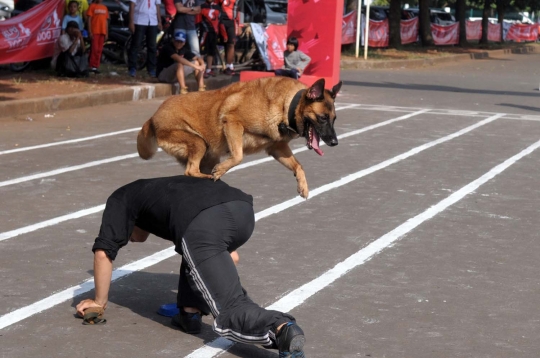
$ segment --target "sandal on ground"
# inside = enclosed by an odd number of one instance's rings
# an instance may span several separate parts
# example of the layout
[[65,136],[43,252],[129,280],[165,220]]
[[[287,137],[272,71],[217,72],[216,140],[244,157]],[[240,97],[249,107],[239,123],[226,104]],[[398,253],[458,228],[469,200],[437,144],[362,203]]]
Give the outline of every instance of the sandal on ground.
[[105,312],[103,308],[101,307],[92,307],[85,310],[84,311],[83,321],[83,325],[90,325],[105,324],[107,320],[103,318],[104,312]]

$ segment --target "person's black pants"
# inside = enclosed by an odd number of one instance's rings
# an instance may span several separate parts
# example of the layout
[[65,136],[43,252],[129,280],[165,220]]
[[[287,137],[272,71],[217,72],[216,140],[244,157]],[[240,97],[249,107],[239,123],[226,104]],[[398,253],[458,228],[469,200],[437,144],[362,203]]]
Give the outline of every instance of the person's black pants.
[[150,73],[155,73],[157,66],[157,47],[156,43],[158,27],[156,26],[135,25],[135,29],[128,55],[128,69],[137,69],[137,59],[140,48],[145,37],[146,37],[147,55],[147,71]]
[[236,268],[230,254],[244,244],[252,234],[254,227],[254,216],[252,204],[241,201],[233,201],[208,208],[200,213],[189,225],[181,241],[181,248],[175,248],[183,257],[181,268],[177,303],[178,307],[196,307],[206,314],[211,313],[215,318],[213,326],[214,331],[223,337],[239,342],[257,344],[270,347],[275,339],[276,328],[283,323],[296,320],[292,316],[277,311],[267,310],[253,302],[242,287]]

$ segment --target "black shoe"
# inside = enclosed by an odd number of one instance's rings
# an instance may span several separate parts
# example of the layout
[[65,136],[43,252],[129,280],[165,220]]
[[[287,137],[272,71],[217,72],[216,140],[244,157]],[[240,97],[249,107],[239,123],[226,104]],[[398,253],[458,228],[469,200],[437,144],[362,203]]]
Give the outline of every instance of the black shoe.
[[282,358],[288,357],[293,358],[304,358],[305,356],[303,351],[303,347],[305,342],[305,338],[304,333],[300,327],[296,323],[292,322],[289,322],[284,325],[276,336],[276,344],[278,348],[279,352],[279,357]]
[[92,68],[91,67],[90,72],[93,72],[95,74],[100,74],[101,72],[96,68]]
[[235,75],[235,71],[233,69],[227,68],[223,71],[224,74],[229,75]]
[[197,334],[201,332],[202,318],[200,313],[188,313],[181,309],[179,314],[173,316],[172,321],[171,321],[173,325],[178,327],[182,329],[185,333],[192,334]]

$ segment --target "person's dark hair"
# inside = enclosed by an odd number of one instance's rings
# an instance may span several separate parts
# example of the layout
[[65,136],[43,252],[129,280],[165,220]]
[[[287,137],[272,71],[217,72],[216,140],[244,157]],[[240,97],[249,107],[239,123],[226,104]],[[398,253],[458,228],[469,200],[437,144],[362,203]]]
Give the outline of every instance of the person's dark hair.
[[295,52],[298,48],[298,44],[299,45],[298,41],[296,37],[290,37],[287,42],[286,44],[288,45],[290,44],[294,46],[294,47]]
[[79,26],[77,22],[75,21],[69,21],[66,26],[66,30],[71,29],[69,28],[74,28],[79,29]]
[[68,7],[73,3],[74,3],[78,6],[77,7],[79,6],[79,2],[75,0],[71,0],[70,2],[69,0]]

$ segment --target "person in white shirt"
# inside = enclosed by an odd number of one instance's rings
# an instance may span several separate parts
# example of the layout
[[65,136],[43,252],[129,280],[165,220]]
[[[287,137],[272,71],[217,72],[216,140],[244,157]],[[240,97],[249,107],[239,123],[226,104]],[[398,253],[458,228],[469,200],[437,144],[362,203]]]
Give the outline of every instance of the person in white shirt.
[[129,75],[133,77],[136,75],[137,59],[139,49],[144,38],[146,35],[147,55],[147,70],[150,77],[156,77],[157,57],[156,55],[157,51],[156,40],[158,32],[162,30],[162,26],[160,10],[160,0],[130,0],[129,28],[133,35],[131,45],[128,56],[128,67]]
[[51,67],[57,71],[57,65],[58,59],[60,55],[67,52],[69,54],[73,56],[81,49],[84,47],[84,41],[79,26],[76,21],[71,21],[66,24],[66,33],[60,36],[57,41],[55,45],[54,54],[51,63]]

